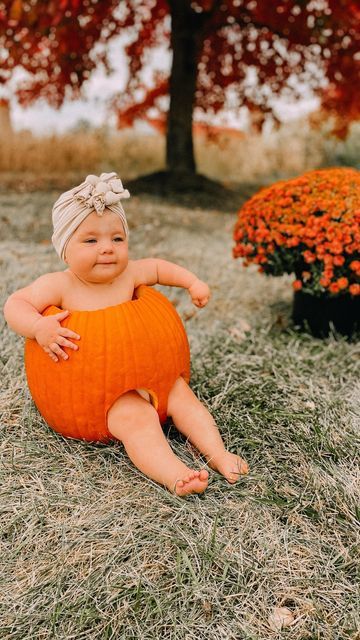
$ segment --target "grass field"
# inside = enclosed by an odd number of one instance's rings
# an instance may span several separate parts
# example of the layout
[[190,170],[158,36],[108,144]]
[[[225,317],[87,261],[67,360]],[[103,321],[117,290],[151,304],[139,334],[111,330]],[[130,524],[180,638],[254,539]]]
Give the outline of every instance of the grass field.
[[[321,341],[297,332],[291,325],[291,278],[267,279],[252,269],[245,270],[231,256],[231,233],[235,214],[171,206],[151,197],[132,198],[127,205],[133,257],[158,256],[183,264],[208,281],[214,294],[206,310],[195,310],[185,292],[174,288],[165,290],[184,319],[192,351],[192,387],[214,416],[229,449],[241,453],[250,464],[251,474],[233,486],[211,470],[210,486],[204,495],[179,499],[143,476],[128,460],[121,445],[101,446],[65,440],[48,429],[30,399],[23,371],[22,339],[1,324],[1,572],[0,637],[6,640],[81,639],[262,640],[284,638],[291,640],[359,640],[359,429],[360,423],[359,344],[334,337]],[[2,299],[43,272],[62,268],[50,243],[49,213],[57,192],[7,193],[0,194],[1,226]],[[175,451],[186,463],[199,468],[206,463],[169,425],[168,437]],[[287,607],[293,614],[292,626],[275,631],[270,618],[274,607]]]

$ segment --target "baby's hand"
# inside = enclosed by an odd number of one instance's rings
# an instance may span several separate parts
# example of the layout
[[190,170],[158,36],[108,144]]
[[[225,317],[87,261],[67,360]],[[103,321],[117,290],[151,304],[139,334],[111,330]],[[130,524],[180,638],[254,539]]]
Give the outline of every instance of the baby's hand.
[[66,352],[61,349],[59,345],[68,347],[77,350],[78,346],[66,338],[80,339],[80,336],[71,330],[64,327],[59,323],[68,315],[69,311],[66,310],[50,316],[41,317],[36,323],[34,327],[34,337],[38,343],[53,361],[57,362],[60,355],[65,360],[69,358]]
[[192,300],[195,306],[200,307],[204,307],[208,302],[210,298],[211,293],[209,288],[207,284],[199,279],[196,279],[193,283],[188,290]]

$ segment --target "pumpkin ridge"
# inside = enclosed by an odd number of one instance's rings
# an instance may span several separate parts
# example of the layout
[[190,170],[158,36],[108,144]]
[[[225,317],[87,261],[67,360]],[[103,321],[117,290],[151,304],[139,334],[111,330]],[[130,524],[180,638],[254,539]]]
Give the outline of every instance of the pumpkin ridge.
[[[137,314],[139,322],[144,328],[144,334],[146,337],[147,344],[150,348],[149,352],[157,357],[159,352],[159,348],[158,341],[154,335],[154,332],[149,332],[148,327],[145,321],[144,313],[138,307],[134,309],[134,313]],[[152,393],[151,394],[156,400],[157,410],[161,411],[162,402],[162,398],[156,391],[153,387],[153,380],[151,380],[152,384],[151,385],[147,384],[148,391]],[[152,378],[156,375],[156,382],[157,386],[161,386],[160,366],[159,368],[158,363],[156,361],[155,373],[152,374]],[[144,307],[154,315],[154,305],[147,305],[145,300],[143,298]],[[144,388],[143,380],[138,380],[140,387],[136,388]]]
[[[169,313],[170,311],[166,303],[165,305],[162,300],[159,300],[159,307],[161,307],[161,312],[158,307],[154,310],[155,314],[159,319],[159,324],[163,332],[163,339],[165,339],[169,351],[168,356],[172,366],[173,374],[176,375],[176,369],[175,364],[177,359],[173,357],[177,349],[177,344],[171,339],[175,337],[171,333],[171,320],[169,316],[173,314]],[[161,317],[163,315],[165,316],[163,321],[161,321]],[[167,408],[165,406],[165,411]]]
[[[168,347],[168,353],[167,357],[172,366],[172,374],[173,384],[181,375],[188,383],[190,378],[189,368],[184,366],[182,361],[178,362],[177,353],[189,352],[189,345],[187,340],[185,331],[180,318],[174,307],[169,300],[161,295],[156,306],[152,310],[157,317],[159,325],[163,332],[163,336],[162,341],[165,341]],[[162,407],[164,415],[167,415],[167,407],[168,393],[165,402]],[[179,363],[181,366],[181,371],[179,371]],[[172,385],[168,389],[169,394]],[[186,337],[186,343],[184,340]]]
[[[174,307],[169,307],[169,302],[167,299],[163,300],[159,300],[159,305],[162,309],[162,313],[170,320],[166,324],[167,332],[172,334],[171,336],[177,343],[177,349],[189,349],[189,345],[184,328],[179,316],[176,311],[176,316],[174,316]],[[174,322],[170,322],[173,318],[176,323],[176,327],[174,326]],[[175,350],[175,344],[174,347]]]
[[[135,364],[132,372],[129,368],[127,379],[128,381],[126,385],[127,391],[129,391],[136,388],[138,381],[138,361],[137,350],[135,342],[132,335],[132,331],[133,327],[130,321],[133,319],[128,312],[128,309],[122,309],[127,328],[128,328],[129,341],[131,345],[132,356],[132,360]],[[135,316],[135,307],[132,307],[131,316]]]

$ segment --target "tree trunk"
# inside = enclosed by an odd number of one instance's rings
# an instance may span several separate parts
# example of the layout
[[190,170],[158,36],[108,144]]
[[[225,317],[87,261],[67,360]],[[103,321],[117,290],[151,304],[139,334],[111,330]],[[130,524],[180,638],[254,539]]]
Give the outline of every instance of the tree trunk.
[[173,55],[170,83],[170,104],[168,118],[166,158],[168,171],[174,173],[196,174],[192,130],[192,122],[197,76],[197,63],[199,47],[201,42],[201,28],[202,16],[194,11],[187,0],[170,0],[172,27],[171,43]]
[[13,135],[13,131],[10,114],[10,105],[8,100],[3,97],[0,101],[0,130],[2,143],[3,142],[10,139]]

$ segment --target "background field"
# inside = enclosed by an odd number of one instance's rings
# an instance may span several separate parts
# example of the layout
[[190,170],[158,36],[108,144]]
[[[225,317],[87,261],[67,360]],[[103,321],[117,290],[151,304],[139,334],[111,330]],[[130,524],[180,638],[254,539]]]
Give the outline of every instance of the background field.
[[[105,128],[94,130],[81,123],[73,130],[61,136],[49,135],[39,138],[26,131],[2,136],[0,151],[1,188],[8,187],[17,188],[19,182],[34,188],[49,185],[67,186],[77,179],[82,179],[85,173],[117,170],[124,180],[130,180],[138,176],[162,169],[165,162],[165,138],[160,135],[142,135],[130,129],[118,132]],[[341,165],[360,166],[360,125],[353,124],[346,140],[342,141],[328,135],[330,126],[312,129],[307,120],[285,124],[277,131],[270,132],[266,135],[236,133],[232,130],[217,131],[215,138],[195,134],[195,149],[198,171],[229,186],[236,186],[240,183],[262,180],[267,182],[282,177],[295,175],[315,167]]]
[[[193,308],[184,290],[164,289],[185,321],[192,352],[192,387],[216,419],[228,447],[247,457],[252,473],[233,487],[213,471],[207,493],[184,500],[173,496],[140,474],[127,458],[121,445],[99,446],[67,441],[48,429],[32,404],[24,377],[21,338],[10,331],[1,319],[1,527],[1,586],[0,637],[6,639],[96,639],[119,638],[189,640],[265,640],[269,638],[340,640],[360,638],[358,563],[359,541],[359,427],[360,423],[359,344],[332,337],[323,342],[297,332],[291,323],[291,278],[267,279],[252,268],[246,270],[230,256],[235,210],[201,209],[191,203],[186,207],[145,195],[131,198],[126,207],[131,233],[132,257],[159,256],[189,267],[210,284],[214,296],[205,310]],[[79,133],[64,139],[41,142],[24,137],[22,150],[12,141],[13,159],[6,165],[2,151],[2,191],[0,195],[1,299],[46,271],[62,268],[50,243],[50,210],[60,188],[74,175],[115,168],[125,179],[161,167],[163,149],[143,140],[144,157],[139,161],[134,141],[122,147],[98,137],[100,133]],[[264,142],[247,140],[242,142],[237,173],[228,171],[227,151],[217,152],[217,165],[205,152],[200,169],[221,180],[235,183],[240,204],[260,183],[336,158],[356,165],[355,142],[325,151],[322,143],[301,153],[288,146],[291,136],[281,149],[274,141],[266,156]],[[206,464],[169,424],[168,436],[178,456],[198,468]],[[269,616],[275,606],[287,606],[294,614],[294,625],[278,633],[269,627]]]

